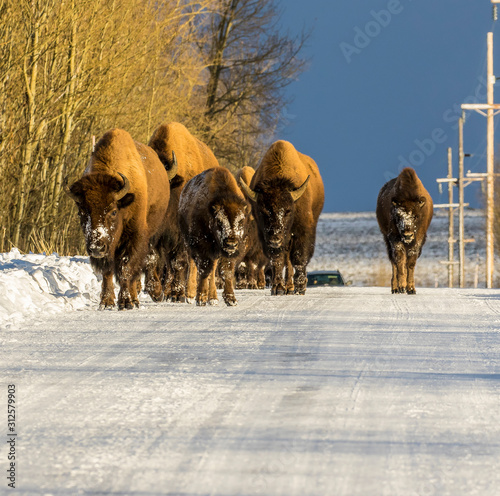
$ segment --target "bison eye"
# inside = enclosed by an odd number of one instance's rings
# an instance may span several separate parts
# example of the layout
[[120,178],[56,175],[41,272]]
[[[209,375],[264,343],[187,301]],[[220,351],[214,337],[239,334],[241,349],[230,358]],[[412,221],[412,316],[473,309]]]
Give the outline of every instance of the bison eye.
[[114,210],[110,213],[111,217],[114,217],[112,218],[116,217],[117,213],[117,210],[116,209]]

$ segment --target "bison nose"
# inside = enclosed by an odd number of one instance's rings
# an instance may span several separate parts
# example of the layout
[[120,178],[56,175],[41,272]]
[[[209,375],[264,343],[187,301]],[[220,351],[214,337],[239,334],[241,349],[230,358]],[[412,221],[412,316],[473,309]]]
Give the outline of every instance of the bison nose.
[[235,252],[238,246],[238,240],[234,238],[227,238],[224,242],[224,248],[229,252]]
[[105,247],[92,247],[88,249],[89,255],[94,258],[102,258],[106,256],[106,251]]
[[408,233],[404,233],[403,237],[403,241],[406,243],[410,243],[413,239],[414,237],[414,233],[412,232]]
[[282,240],[278,238],[271,238],[269,241],[269,246],[270,244],[271,248],[276,248],[274,249],[280,248],[282,244]]

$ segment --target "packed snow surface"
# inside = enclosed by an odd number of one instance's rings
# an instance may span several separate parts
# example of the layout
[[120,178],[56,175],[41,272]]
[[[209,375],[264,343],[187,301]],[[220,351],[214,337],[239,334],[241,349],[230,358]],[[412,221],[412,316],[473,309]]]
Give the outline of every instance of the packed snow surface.
[[[18,467],[16,495],[132,495],[213,496],[260,495],[273,496],[380,495],[493,496],[500,486],[500,361],[500,290],[419,289],[417,295],[391,295],[388,288],[346,287],[308,290],[305,296],[270,297],[269,290],[239,292],[239,307],[202,307],[144,302],[142,309],[122,312],[89,309],[39,316],[22,326],[0,333],[1,404],[6,405],[7,384],[15,384],[18,418]],[[0,467],[5,471],[7,445],[2,443]],[[0,494],[8,494],[4,477]]]
[[[319,223],[317,251],[310,268],[339,268],[353,283],[352,287],[308,289],[305,296],[270,296],[270,290],[238,291],[238,307],[203,307],[169,303],[155,304],[142,294],[140,309],[128,311],[97,311],[100,285],[85,257],[22,255],[15,250],[0,256],[0,402],[6,434],[8,385],[16,385],[16,491],[8,488],[8,443],[2,442],[0,450],[0,494],[41,495],[302,496],[431,496],[493,496],[500,486],[500,290],[417,287],[417,295],[391,295],[386,270],[373,267],[389,265],[373,214],[324,214]],[[445,285],[446,269],[437,262],[446,258],[447,225],[438,216],[416,269],[424,286]],[[471,267],[480,256],[481,217],[468,216],[467,228],[478,241],[466,247]],[[386,287],[369,287],[370,278],[377,276]]]

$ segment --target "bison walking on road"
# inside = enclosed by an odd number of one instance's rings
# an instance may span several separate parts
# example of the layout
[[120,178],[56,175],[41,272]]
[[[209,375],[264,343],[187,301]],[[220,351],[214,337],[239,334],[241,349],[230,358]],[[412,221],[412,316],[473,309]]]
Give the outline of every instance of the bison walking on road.
[[234,264],[245,244],[249,207],[233,176],[226,168],[217,167],[205,171],[196,176],[187,183],[180,196],[179,207],[179,226],[190,255],[196,265],[198,276],[196,299],[197,305],[206,305],[207,301],[214,304],[217,299],[215,284],[215,271],[219,262],[220,272],[224,284],[223,297],[227,305],[236,305],[237,301],[234,294]]
[[[82,178],[69,186],[64,182],[64,189],[78,206],[80,221],[92,267],[103,275],[100,309],[113,307],[115,303],[113,273],[121,285],[118,300],[119,309],[130,309],[138,305],[137,286],[148,254],[167,227],[166,213],[170,196],[169,176],[157,155],[150,147],[134,141],[127,131],[114,129],[104,134],[97,144]],[[157,274],[147,274],[148,278],[157,282],[152,291],[162,291]]]
[[[241,273],[244,274],[242,278],[243,283],[241,289],[265,289],[265,268],[268,262],[259,240],[258,229],[257,223],[253,215],[249,216],[248,234],[246,242],[246,248],[241,258]],[[235,173],[235,178],[239,185],[240,178],[246,185],[250,186],[255,170],[248,166],[244,166]],[[248,199],[249,208],[251,208],[251,200]],[[238,271],[238,267],[235,269]]]
[[[269,258],[272,269],[272,295],[280,295],[294,293],[305,294],[307,281],[306,268],[314,253],[317,223],[324,203],[324,186],[316,163],[309,157],[297,151],[291,143],[281,140],[274,143],[265,154],[253,177],[250,187],[240,180],[240,185],[252,202],[253,213],[257,220],[259,235],[265,255]],[[286,268],[286,287],[283,277],[283,268]]]
[[184,302],[185,298],[188,258],[179,228],[178,220],[179,198],[184,187],[189,180],[204,170],[219,166],[218,161],[208,146],[192,135],[184,125],[176,122],[160,125],[154,132],[149,142],[149,146],[156,152],[168,171],[176,161],[177,165],[177,171],[170,184],[170,199],[167,212],[168,229],[164,233],[158,244],[160,252],[159,262],[162,272],[165,271],[165,296],[175,302]]
[[402,170],[398,177],[391,180],[382,187],[378,196],[376,212],[378,223],[385,240],[390,261],[392,265],[392,274],[391,285],[392,293],[401,293],[416,294],[414,272],[416,263],[426,239],[427,230],[431,222],[433,214],[433,204],[432,199],[413,169],[408,167]]

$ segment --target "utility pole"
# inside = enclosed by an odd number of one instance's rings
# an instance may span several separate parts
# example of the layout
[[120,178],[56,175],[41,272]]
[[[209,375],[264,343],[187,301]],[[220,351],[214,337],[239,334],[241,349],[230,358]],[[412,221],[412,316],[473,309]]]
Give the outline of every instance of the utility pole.
[[487,43],[488,47],[487,54],[487,101],[488,105],[487,114],[487,196],[486,229],[486,288],[492,288],[492,284],[494,268],[494,111],[492,107],[494,103],[494,85],[496,81],[493,70],[493,33],[489,32],[487,36]]
[[[449,222],[449,232],[448,243],[449,247],[448,254],[448,287],[453,289],[454,263],[454,245],[455,241],[454,236],[454,219],[453,196],[453,183],[448,181],[448,201],[450,205],[448,212]],[[448,147],[448,175],[447,177],[451,179],[453,176],[452,149]]]
[[464,237],[464,151],[463,134],[464,116],[462,115],[459,120],[459,133],[458,172],[458,195],[459,211],[458,209],[459,217],[459,231],[458,235],[459,245],[459,288],[465,288],[465,260]]
[[[449,234],[448,241],[449,245],[448,256],[448,260],[439,262],[448,266],[448,286],[453,288],[453,266],[458,264],[459,270],[459,288],[465,287],[465,253],[464,244],[476,241],[473,239],[465,239],[464,226],[464,208],[470,204],[464,202],[464,188],[473,182],[484,180],[484,177],[470,177],[467,174],[467,183],[465,183],[464,170],[464,158],[472,156],[469,154],[464,154],[463,137],[464,111],[459,121],[459,146],[458,155],[459,159],[458,178],[453,177],[452,149],[448,147],[448,174],[446,178],[440,178],[436,179],[441,192],[443,182],[448,184],[448,193],[449,201],[445,204],[434,204],[434,208],[449,208]],[[454,244],[457,240],[454,237],[454,210],[458,208],[459,222],[458,238],[459,250],[458,262],[454,260]],[[453,203],[453,187],[458,185],[458,203]]]
[[[448,174],[446,178],[439,178],[435,180],[438,182],[440,193],[442,188],[442,183],[448,183],[448,203],[442,204],[434,204],[434,208],[447,208],[448,210],[449,225],[448,240],[448,261],[440,261],[441,264],[448,266],[448,287],[453,289],[454,269],[454,265],[460,264],[454,260],[454,245],[456,241],[454,237],[454,210],[461,206],[457,203],[453,203],[453,188],[457,183],[457,179],[453,177],[452,149],[448,147]],[[461,269],[459,268],[459,274]]]
[[[494,236],[493,232],[494,222],[494,123],[494,117],[500,110],[500,104],[494,104],[494,85],[496,81],[493,71],[493,32],[487,33],[487,45],[488,49],[487,58],[487,104],[462,104],[462,110],[474,110],[487,117],[487,170],[486,174],[474,174],[475,178],[481,176],[486,180],[486,188],[487,192],[486,199],[486,288],[492,288],[493,275],[494,269]],[[500,0],[491,0],[493,4],[499,4]]]

